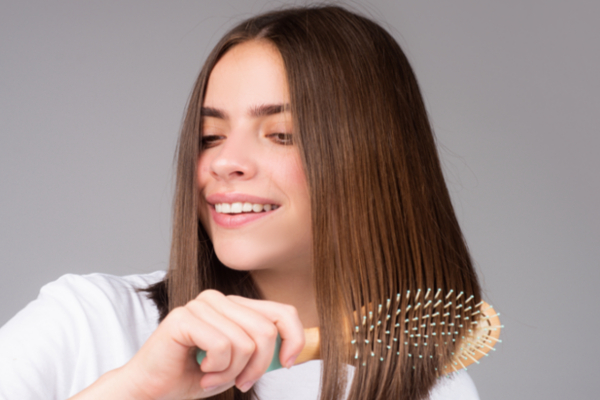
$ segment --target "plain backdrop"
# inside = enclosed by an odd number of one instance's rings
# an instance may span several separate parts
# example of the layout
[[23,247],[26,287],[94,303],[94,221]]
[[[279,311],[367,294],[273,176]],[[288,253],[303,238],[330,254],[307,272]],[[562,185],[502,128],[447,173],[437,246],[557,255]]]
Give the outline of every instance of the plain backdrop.
[[[455,207],[482,281],[486,299],[500,311],[505,330],[496,352],[469,370],[483,399],[597,399],[599,346],[596,338],[600,325],[595,315],[600,281],[600,134],[600,3],[593,1],[502,0],[498,1],[373,1],[351,2],[350,7],[382,23],[402,45],[416,71],[439,143],[442,160]],[[167,268],[170,233],[170,209],[173,184],[173,156],[184,107],[201,64],[220,36],[242,18],[293,2],[233,0],[205,1],[1,1],[0,11],[0,326],[36,296],[41,286],[66,273],[102,272],[120,275],[142,273]]]

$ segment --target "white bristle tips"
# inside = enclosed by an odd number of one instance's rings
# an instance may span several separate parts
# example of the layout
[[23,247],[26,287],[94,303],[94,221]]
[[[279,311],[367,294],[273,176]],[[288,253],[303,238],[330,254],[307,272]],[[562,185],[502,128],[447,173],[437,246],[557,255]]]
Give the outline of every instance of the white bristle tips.
[[[359,323],[354,329],[358,335],[362,330],[369,339],[356,335],[351,344],[358,347],[354,358],[358,360],[360,356],[364,361],[369,359],[369,352],[375,363],[375,357],[384,362],[386,350],[401,356],[399,348],[403,344],[416,354],[403,353],[414,360],[427,358],[434,359],[447,353],[443,346],[450,346],[454,351],[452,364],[440,368],[439,375],[464,368],[467,364],[478,363],[477,359],[488,355],[490,350],[495,351],[493,347],[499,340],[491,336],[493,331],[497,331],[504,326],[491,324],[491,319],[499,315],[486,310],[487,306],[481,307],[485,302],[467,304],[475,299],[473,295],[468,296],[462,291],[457,292],[453,290],[446,292],[441,289],[416,289],[404,291],[407,301],[400,310],[401,292],[384,299],[375,309],[373,302],[370,306],[371,310],[363,318],[363,327]],[[422,355],[420,349],[428,349],[433,350]],[[365,353],[361,356],[360,346],[365,346]],[[427,342],[430,338],[434,341],[430,347]],[[363,315],[368,308],[364,307]],[[391,311],[390,307],[394,308],[396,312]]]

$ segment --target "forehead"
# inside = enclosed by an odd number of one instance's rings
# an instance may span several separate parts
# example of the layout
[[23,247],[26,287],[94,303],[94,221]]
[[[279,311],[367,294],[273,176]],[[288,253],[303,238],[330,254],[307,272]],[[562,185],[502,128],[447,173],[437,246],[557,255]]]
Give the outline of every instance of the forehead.
[[226,110],[231,113],[266,104],[283,104],[289,102],[289,94],[285,70],[282,57],[274,45],[266,41],[250,41],[235,46],[226,53],[217,63],[210,74],[205,95],[204,106]]

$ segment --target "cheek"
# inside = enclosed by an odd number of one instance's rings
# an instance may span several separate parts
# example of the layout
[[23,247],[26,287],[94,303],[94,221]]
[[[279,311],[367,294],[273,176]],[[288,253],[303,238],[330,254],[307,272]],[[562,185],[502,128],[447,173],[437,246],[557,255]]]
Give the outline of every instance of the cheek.
[[300,217],[305,218],[310,222],[310,199],[308,187],[304,170],[300,161],[299,155],[289,156],[285,161],[278,164],[278,168],[273,169],[277,175],[274,179],[278,181],[283,190],[288,196],[293,206]]
[[201,193],[204,191],[210,172],[209,167],[210,163],[207,156],[199,157],[196,164],[196,182],[197,186]]

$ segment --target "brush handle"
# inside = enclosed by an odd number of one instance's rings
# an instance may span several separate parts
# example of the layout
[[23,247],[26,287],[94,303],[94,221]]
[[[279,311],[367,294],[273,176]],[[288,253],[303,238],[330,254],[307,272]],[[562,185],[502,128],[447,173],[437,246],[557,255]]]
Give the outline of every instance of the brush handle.
[[[294,365],[300,364],[312,360],[316,360],[320,358],[319,327],[304,329],[305,339],[305,345],[294,362]],[[278,369],[283,368],[280,362],[279,357],[281,342],[281,338],[278,333],[276,341],[273,358],[266,372]],[[196,360],[199,366],[206,356],[206,351],[198,349],[196,355]]]

